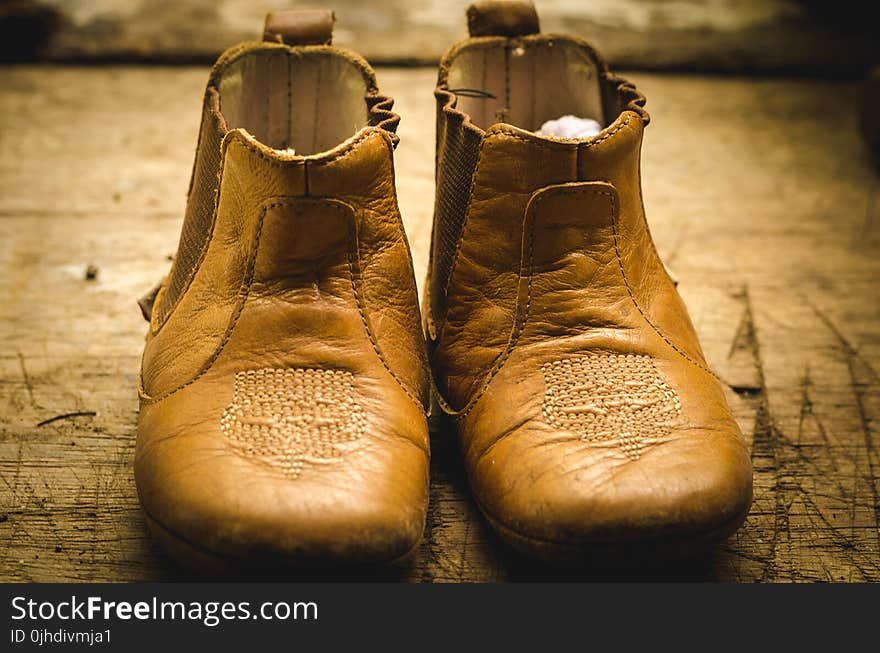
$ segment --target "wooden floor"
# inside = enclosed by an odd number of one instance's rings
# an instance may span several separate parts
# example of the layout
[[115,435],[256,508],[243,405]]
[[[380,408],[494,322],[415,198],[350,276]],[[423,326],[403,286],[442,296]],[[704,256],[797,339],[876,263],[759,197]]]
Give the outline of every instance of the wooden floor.
[[[877,180],[855,127],[856,88],[850,84],[634,74],[654,119],[646,133],[643,170],[647,211],[661,253],[676,274],[712,365],[730,387],[729,397],[752,447],[756,483],[755,504],[744,528],[711,558],[669,568],[554,572],[535,567],[506,553],[475,513],[447,427],[435,424],[430,512],[424,544],[410,567],[386,577],[418,581],[488,581],[547,578],[671,578],[737,581],[880,581],[880,377],[880,205]],[[57,581],[109,581],[171,579],[185,577],[149,540],[136,499],[131,467],[137,410],[136,379],[145,326],[134,300],[166,273],[179,233],[206,70],[199,68],[82,68],[0,67],[0,580]],[[395,96],[403,120],[397,160],[399,194],[419,279],[425,272],[433,199],[433,70],[381,69],[378,76],[383,90]]]

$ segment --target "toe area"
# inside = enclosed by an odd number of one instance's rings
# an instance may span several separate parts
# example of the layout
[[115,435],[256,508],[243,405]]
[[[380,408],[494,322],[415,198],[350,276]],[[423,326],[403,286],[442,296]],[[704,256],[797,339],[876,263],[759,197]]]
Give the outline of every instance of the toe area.
[[472,482],[482,509],[501,535],[518,549],[544,557],[599,547],[663,544],[664,548],[686,552],[692,542],[716,542],[737,528],[747,514],[752,499],[752,475],[749,457],[737,434],[726,431],[692,431],[676,433],[664,441],[647,446],[637,459],[626,455],[616,443],[587,443],[563,434],[537,433],[526,424],[489,448],[472,469]]
[[232,446],[221,430],[219,416],[228,400],[205,393],[196,398],[208,417],[192,420],[194,397],[179,399],[188,403],[178,410],[176,396],[159,405],[142,407],[135,458],[135,480],[148,523],[169,552],[185,565],[212,572],[216,569],[349,566],[383,564],[403,557],[417,545],[424,529],[428,491],[427,423],[424,413],[410,401],[386,402],[383,414],[366,405],[363,435],[335,457],[311,458],[293,475],[258,457],[244,455],[240,447]]

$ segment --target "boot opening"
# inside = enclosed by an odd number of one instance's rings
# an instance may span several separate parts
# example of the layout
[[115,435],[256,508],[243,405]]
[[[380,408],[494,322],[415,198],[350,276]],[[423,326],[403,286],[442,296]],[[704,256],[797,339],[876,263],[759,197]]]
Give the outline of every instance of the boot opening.
[[335,147],[375,121],[371,119],[371,105],[368,95],[375,95],[375,82],[372,72],[363,64],[336,48],[317,46],[300,48],[277,47],[252,50],[236,58],[215,72],[214,83],[219,92],[220,110],[229,129],[243,128],[258,140],[269,147],[301,155],[320,153]]
[[601,129],[617,116],[605,116],[601,80],[606,67],[590,48],[579,42],[565,38],[540,35],[518,39],[494,38],[473,39],[465,42],[444,61],[441,70],[441,84],[457,96],[457,109],[468,115],[475,126],[484,130],[496,123],[503,122],[530,131],[539,131],[546,122],[570,116],[586,121],[595,121]]

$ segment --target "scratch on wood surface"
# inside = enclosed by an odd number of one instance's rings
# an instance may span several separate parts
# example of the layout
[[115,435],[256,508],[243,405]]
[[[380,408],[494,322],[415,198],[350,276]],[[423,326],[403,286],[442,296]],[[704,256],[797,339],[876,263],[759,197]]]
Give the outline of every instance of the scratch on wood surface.
[[[753,326],[749,306],[745,303],[740,321],[734,333],[727,356],[730,360],[738,350],[750,348],[753,341]],[[741,292],[733,294],[734,298],[744,300],[747,296],[747,288],[743,288]]]
[[26,367],[24,355],[19,350],[18,355],[19,363],[22,375],[27,391],[31,406],[36,408],[36,404],[34,396],[34,388]]
[[466,562],[466,558],[468,554],[469,544],[469,539],[471,528],[471,523],[469,519],[465,524],[462,547],[461,548],[461,554],[459,562],[459,581],[464,580],[467,566]]
[[57,421],[68,419],[76,417],[81,417],[85,416],[92,417],[96,416],[96,411],[75,411],[61,414],[43,420],[35,425],[38,428],[50,424]]
[[757,359],[754,354],[756,338],[749,299],[747,286],[743,286],[740,290],[729,295],[742,304],[742,310],[739,322],[730,341],[730,346],[727,353],[727,361],[731,362],[736,357],[742,355],[751,361],[750,374],[745,378],[741,375],[735,375],[735,379],[725,379],[729,387],[740,396],[745,398],[758,396],[763,390],[763,383],[758,377],[757,382],[753,375],[759,372]]
[[755,555],[761,562],[760,580],[766,581],[775,577],[778,573],[776,558],[781,531],[787,532],[789,527],[787,508],[783,494],[780,490],[780,471],[781,465],[778,433],[774,428],[768,400],[764,367],[754,319],[754,310],[749,285],[744,285],[739,297],[743,303],[743,317],[738,332],[739,346],[747,349],[751,355],[757,374],[757,389],[749,392],[757,403],[757,409],[753,437],[752,460],[756,474],[768,474],[772,478],[769,486],[758,485],[756,492],[769,491],[773,505],[771,537],[766,555],[762,559]]
[[[812,421],[818,433],[827,452],[831,451],[832,443],[822,418],[813,411],[813,402],[810,396],[810,388],[813,384],[807,365],[801,385],[802,392],[801,407],[798,429],[798,443],[800,443],[805,424],[808,419]],[[839,492],[839,497],[832,497],[846,502],[847,495],[851,496],[850,507],[850,536],[847,543],[852,544],[855,540],[856,509],[858,505],[857,479],[853,476],[852,480],[853,486],[847,490],[843,484],[846,477],[837,460],[836,456],[828,455],[827,457],[833,469],[832,477]],[[852,465],[854,469],[858,469],[858,462],[853,454],[846,448],[842,448],[841,453]]]
[[[7,479],[5,474],[0,474],[0,478],[9,490],[8,501],[8,507],[4,508],[7,512],[7,517],[16,512],[19,506],[19,497],[18,488],[22,458],[22,446],[21,442],[17,442],[17,450],[16,461],[13,472],[13,481],[11,484]],[[2,551],[4,559],[8,560],[13,549],[12,545],[18,525],[16,519],[6,520],[13,522],[7,527],[9,528]]]
[[806,365],[804,371],[801,382],[801,396],[800,411],[797,430],[796,443],[800,444],[802,437],[804,422],[807,415],[812,415],[813,403],[810,397],[809,390],[812,384],[809,365]]
[[[880,491],[878,491],[878,470],[874,463],[878,455],[864,401],[865,388],[869,384],[859,380],[856,368],[856,363],[860,364],[868,373],[873,383],[878,381],[877,373],[868,361],[861,357],[858,351],[850,342],[827,315],[804,296],[804,299],[816,315],[836,338],[842,351],[845,355],[851,390],[854,395],[860,427],[862,432],[866,454],[867,472],[864,479],[869,489],[873,500],[877,551],[880,552]],[[854,499],[857,493],[853,491]]]
[[880,494],[877,486],[880,481],[877,476],[877,470],[874,464],[874,459],[878,457],[864,403],[864,385],[857,381],[854,368],[854,357],[849,357],[848,362],[848,367],[852,389],[854,393],[860,422],[865,444],[868,472],[865,479],[873,498],[875,523],[875,530],[877,542],[877,549],[880,553]]
[[880,378],[871,364],[860,355],[857,349],[850,342],[830,318],[821,310],[805,295],[801,294],[800,296],[824,325],[829,329],[839,343],[840,349],[845,353],[848,358],[858,360],[864,367],[871,377],[872,381],[877,382]]
[[[880,259],[863,251],[878,244],[876,173],[853,162],[854,132],[844,139],[820,127],[846,122],[847,104],[830,105],[822,99],[842,89],[835,83],[639,75],[663,124],[645,151],[645,191],[653,198],[652,225],[670,235],[667,260],[689,281],[701,340],[733,392],[728,394],[739,423],[754,437],[755,501],[745,526],[725,544],[712,564],[669,571],[671,578],[735,580],[880,580],[880,535],[878,531],[878,400],[877,297]],[[144,531],[131,471],[137,402],[135,392],[144,328],[129,300],[158,276],[156,252],[172,250],[180,235],[181,186],[189,176],[198,117],[187,100],[204,92],[204,69],[65,69],[24,67],[6,71],[21,83],[0,91],[0,105],[15,123],[0,153],[34,153],[33,134],[63,142],[70,107],[54,104],[49,113],[14,111],[62,88],[78,106],[77,157],[55,156],[52,176],[44,176],[45,156],[20,156],[16,168],[0,174],[0,243],[15,243],[15,261],[0,260],[0,306],[10,306],[16,320],[0,322],[0,339],[9,349],[0,366],[0,580],[154,580],[181,577]],[[406,579],[427,581],[546,580],[549,573],[508,557],[473,505],[454,434],[447,424],[432,427],[431,489],[425,540]],[[401,207],[418,274],[427,264],[431,229],[432,143],[410,139],[397,150]],[[386,87],[410,116],[433,117],[431,71],[387,69]],[[781,155],[770,159],[742,141],[738,115],[755,115],[754,133]],[[708,117],[699,150],[681,139],[694,106]],[[97,199],[113,175],[137,181],[114,204]],[[169,137],[142,147],[144,113],[170,127]],[[102,285],[84,293],[80,270],[86,260],[102,260]],[[844,200],[873,187],[865,225]],[[34,424],[46,416],[96,410],[96,419],[60,419],[38,430]],[[134,146],[114,154],[101,145],[109,135]],[[816,171],[845,164],[848,175],[829,180]],[[794,138],[788,121],[792,115],[810,138]],[[723,93],[732,111],[711,111]],[[771,86],[778,101],[771,109],[762,101]],[[78,271],[68,278],[51,276],[60,268]],[[57,209],[57,197],[66,197],[65,212]],[[801,293],[825,310],[810,309]],[[105,226],[111,217],[117,226],[109,236]],[[168,164],[156,166],[147,149]]]

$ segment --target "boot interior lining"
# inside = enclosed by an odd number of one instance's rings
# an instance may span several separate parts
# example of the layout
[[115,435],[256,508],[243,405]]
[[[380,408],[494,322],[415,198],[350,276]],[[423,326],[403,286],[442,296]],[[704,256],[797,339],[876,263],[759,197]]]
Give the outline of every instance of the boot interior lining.
[[333,148],[368,125],[369,108],[365,97],[369,89],[369,81],[360,68],[347,58],[326,49],[314,51],[271,49],[250,52],[232,62],[222,71],[217,84],[220,100],[220,109],[229,129],[243,128],[267,146],[304,155],[319,153]]
[[[544,122],[568,115],[594,119],[605,127],[598,65],[589,52],[578,44],[560,39],[537,40],[496,39],[467,43],[448,63],[447,89],[454,92],[464,89],[458,96],[457,108],[468,114],[475,125],[484,130],[498,122],[508,123],[529,131],[537,131]],[[482,96],[483,92],[495,97]]]

